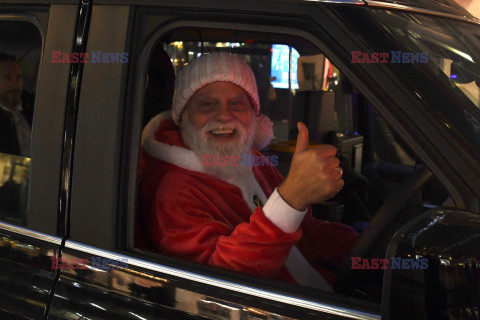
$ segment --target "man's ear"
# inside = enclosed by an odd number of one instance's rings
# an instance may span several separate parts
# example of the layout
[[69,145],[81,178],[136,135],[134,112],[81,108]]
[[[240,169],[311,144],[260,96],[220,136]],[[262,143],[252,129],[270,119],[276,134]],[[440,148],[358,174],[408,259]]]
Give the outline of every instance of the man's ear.
[[270,119],[266,115],[261,114],[256,117],[256,128],[253,146],[258,149],[262,149],[268,145],[273,137],[273,124]]

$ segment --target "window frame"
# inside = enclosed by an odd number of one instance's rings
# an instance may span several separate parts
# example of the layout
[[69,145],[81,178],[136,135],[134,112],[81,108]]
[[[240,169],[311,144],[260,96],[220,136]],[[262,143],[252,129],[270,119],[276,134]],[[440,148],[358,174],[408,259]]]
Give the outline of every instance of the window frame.
[[[45,55],[53,45],[58,49],[59,45],[64,49],[69,48],[73,39],[73,35],[66,41],[53,40],[53,33],[68,33],[67,29],[59,31],[47,31],[47,26],[55,24],[57,20],[52,23],[52,18],[56,16],[56,12],[61,12],[71,6],[63,6],[53,5],[49,6],[24,6],[8,7],[4,12],[0,13],[0,17],[2,21],[31,23],[39,32],[41,43],[41,50],[37,75],[35,82],[35,95],[31,134],[31,147],[30,154],[31,162],[26,210],[26,224],[21,227],[47,234],[56,234],[57,222],[58,190],[58,179],[50,178],[57,176],[60,168],[61,150],[59,146],[60,140],[53,141],[61,136],[60,130],[63,134],[63,118],[52,118],[45,120],[45,109],[44,105],[53,106],[52,97],[45,94],[44,88],[55,86],[52,82],[41,80],[46,78],[45,72],[50,72],[52,77],[68,79],[68,65],[64,65],[59,68],[51,68],[50,61]],[[58,167],[51,166],[54,153],[57,157]],[[57,101],[56,106],[64,109],[64,105]],[[42,163],[48,163],[51,165],[46,167]],[[45,148],[50,150],[50,153],[44,151]],[[61,46],[61,42],[68,45]],[[52,152],[54,147],[57,152]]]
[[[289,304],[293,307],[306,307],[313,310],[324,311],[327,304],[333,314],[344,315],[353,312],[356,316],[371,317],[375,318],[375,312],[371,313],[352,309],[343,309],[338,303],[347,297],[336,293],[330,293],[322,297],[323,301],[308,300],[315,296],[317,300],[320,295],[318,290],[302,288],[308,295],[309,299],[287,296],[294,292],[298,294],[297,286],[274,283],[261,280],[245,275],[188,262],[159,255],[148,254],[134,247],[134,225],[138,177],[138,165],[140,157],[140,144],[143,119],[144,103],[143,105],[146,87],[146,77],[150,56],[158,41],[171,30],[178,28],[195,28],[224,29],[266,33],[287,34],[308,41],[320,48],[319,40],[307,32],[293,28],[268,25],[239,23],[231,23],[182,19],[179,21],[166,23],[149,35],[148,39],[139,51],[138,57],[134,53],[133,58],[136,63],[131,65],[133,77],[128,81],[134,87],[131,100],[132,107],[128,108],[125,116],[126,122],[124,126],[125,132],[124,141],[128,141],[128,151],[124,152],[124,159],[128,159],[128,163],[121,171],[124,176],[121,181],[128,181],[125,188],[128,198],[124,213],[127,220],[126,227],[121,227],[120,230],[127,230],[127,244],[122,238],[125,234],[117,234],[118,248],[124,254],[136,258],[142,258],[156,263],[156,268],[148,268],[152,271],[160,272],[187,279],[195,278],[196,282],[242,293],[246,292],[260,298],[268,297],[278,302]],[[373,304],[367,301],[355,300],[358,306],[362,305],[370,310],[376,309],[373,305],[380,308],[380,304]],[[192,274],[183,270],[195,270]],[[237,282],[231,282],[232,276]]]

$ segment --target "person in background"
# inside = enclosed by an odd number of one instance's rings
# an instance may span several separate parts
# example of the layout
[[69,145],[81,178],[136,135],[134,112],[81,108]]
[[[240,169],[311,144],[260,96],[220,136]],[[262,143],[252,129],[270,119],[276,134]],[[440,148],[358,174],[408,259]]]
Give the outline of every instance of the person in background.
[[14,56],[0,53],[0,152],[14,155],[18,155],[26,157],[30,157],[31,124],[26,120],[29,118],[22,106],[22,92],[23,88],[22,71]]

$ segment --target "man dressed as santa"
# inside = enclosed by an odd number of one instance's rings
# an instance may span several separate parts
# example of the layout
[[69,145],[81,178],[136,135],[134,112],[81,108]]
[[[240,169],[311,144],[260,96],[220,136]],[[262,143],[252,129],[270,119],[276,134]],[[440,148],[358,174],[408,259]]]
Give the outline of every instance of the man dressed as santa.
[[[253,72],[245,62],[234,55],[214,53],[204,55],[183,68],[177,76],[172,111],[158,115],[150,121],[143,131],[139,183],[139,211],[137,217],[136,245],[167,255],[264,277],[280,279],[329,290],[335,278],[335,270],[341,263],[358,237],[354,230],[345,225],[318,220],[312,217],[309,205],[327,200],[343,188],[342,172],[333,146],[326,145],[308,150],[308,129],[303,123],[298,123],[299,134],[289,174],[285,179],[258,150],[267,145],[272,137],[272,122],[260,113],[259,97]],[[260,161],[237,161],[246,155]]]

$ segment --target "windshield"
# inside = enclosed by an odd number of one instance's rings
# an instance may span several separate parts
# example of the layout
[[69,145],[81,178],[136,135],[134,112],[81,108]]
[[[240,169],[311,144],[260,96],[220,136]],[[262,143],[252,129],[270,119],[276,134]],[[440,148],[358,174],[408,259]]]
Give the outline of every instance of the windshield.
[[480,27],[456,21],[443,19],[435,17],[409,14],[390,13],[386,16],[383,11],[378,17],[389,27],[391,32],[395,34],[396,39],[403,41],[404,44],[417,49],[417,52],[426,53],[428,58],[438,69],[442,73],[436,72],[445,80],[449,79],[449,83],[458,87],[469,100],[478,108],[480,108],[480,70],[479,66],[480,54]]
[[[446,123],[455,130],[475,149],[480,150],[480,26],[470,23],[433,16],[410,13],[400,11],[370,10],[370,15],[365,15],[364,19],[357,17],[356,22],[349,22],[356,31],[362,33],[370,46],[373,52],[389,52],[389,65],[403,75],[414,91],[421,93],[429,105],[440,112]],[[403,53],[407,53],[407,59],[402,61]],[[400,63],[394,63],[395,58]]]
[[450,90],[462,100],[468,99],[471,103],[467,102],[461,105],[438,109],[447,119],[462,135],[467,140],[480,147],[480,26],[472,24],[430,16],[405,13],[380,11],[377,18],[393,33],[394,37],[413,52],[424,53],[428,54],[428,62],[424,65],[439,77],[438,81],[444,86],[437,89],[449,88],[457,90]]

